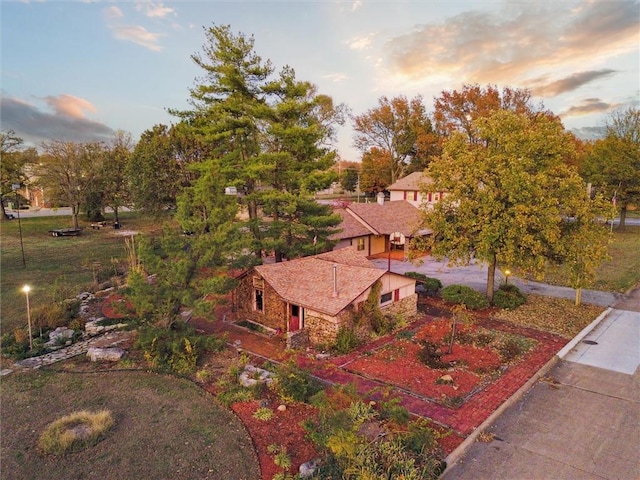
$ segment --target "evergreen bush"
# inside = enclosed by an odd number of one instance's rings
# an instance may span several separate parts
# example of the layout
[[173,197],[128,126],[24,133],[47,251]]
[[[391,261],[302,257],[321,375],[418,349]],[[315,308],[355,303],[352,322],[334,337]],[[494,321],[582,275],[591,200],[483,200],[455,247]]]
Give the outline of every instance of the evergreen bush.
[[505,284],[500,286],[500,288],[495,292],[493,300],[493,305],[499,308],[504,309],[512,310],[527,302],[526,301],[526,296],[519,290],[517,286]]
[[442,289],[441,296],[444,300],[450,303],[465,305],[469,310],[478,310],[489,307],[489,303],[486,297],[472,288],[462,285],[453,284]]

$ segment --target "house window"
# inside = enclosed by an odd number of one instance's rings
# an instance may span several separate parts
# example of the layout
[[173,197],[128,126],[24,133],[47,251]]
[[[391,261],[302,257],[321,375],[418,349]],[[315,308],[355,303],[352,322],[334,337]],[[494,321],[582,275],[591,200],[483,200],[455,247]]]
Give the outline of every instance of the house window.
[[258,312],[262,313],[264,312],[263,291],[262,289],[255,289],[254,292],[254,310]]
[[362,237],[357,239],[357,251],[363,251],[365,248],[365,238]]
[[383,304],[390,302],[392,299],[392,292],[387,292],[389,293],[382,294],[380,299],[380,303]]

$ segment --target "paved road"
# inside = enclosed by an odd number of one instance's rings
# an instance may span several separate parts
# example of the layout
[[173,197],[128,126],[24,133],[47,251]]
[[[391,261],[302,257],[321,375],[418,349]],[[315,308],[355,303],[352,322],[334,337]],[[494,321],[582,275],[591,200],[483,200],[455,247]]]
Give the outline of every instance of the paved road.
[[[405,273],[411,271],[419,272],[431,277],[438,278],[444,286],[455,284],[463,284],[482,292],[486,290],[488,268],[486,264],[477,262],[467,266],[449,267],[446,260],[439,261],[430,257],[422,257],[416,262],[391,260],[391,271],[398,273]],[[546,296],[570,299],[575,299],[575,290],[568,287],[555,286],[521,279],[511,276],[508,281],[515,284],[525,293],[534,293]],[[621,294],[588,290],[582,290],[582,302],[591,304],[605,306],[611,306],[620,298]],[[388,259],[381,258],[372,260],[380,268],[386,269],[388,265]],[[496,274],[496,288],[505,281],[503,274],[497,269]]]
[[640,287],[619,302],[597,326],[565,353],[561,352],[564,357],[547,375],[519,400],[509,407],[487,431],[496,436],[489,442],[475,442],[463,457],[442,476],[442,480],[491,480],[495,479],[524,480],[568,479],[577,480],[640,480]]

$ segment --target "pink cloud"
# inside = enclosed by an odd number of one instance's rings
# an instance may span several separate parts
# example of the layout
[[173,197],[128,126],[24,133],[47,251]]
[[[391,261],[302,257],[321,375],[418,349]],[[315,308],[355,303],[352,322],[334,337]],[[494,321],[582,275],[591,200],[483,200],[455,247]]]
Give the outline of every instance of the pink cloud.
[[78,119],[82,119],[86,118],[85,111],[96,112],[95,106],[85,99],[66,94],[62,94],[56,97],[50,95],[43,100],[58,114],[67,116]]

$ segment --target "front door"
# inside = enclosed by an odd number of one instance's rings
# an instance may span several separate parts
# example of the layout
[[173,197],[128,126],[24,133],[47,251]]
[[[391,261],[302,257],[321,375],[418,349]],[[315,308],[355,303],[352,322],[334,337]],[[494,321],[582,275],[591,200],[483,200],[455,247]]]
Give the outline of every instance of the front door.
[[302,307],[298,306],[299,305],[290,304],[290,312],[288,330],[289,332],[293,332],[301,329],[303,325],[302,326],[303,320],[303,311]]

